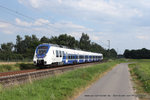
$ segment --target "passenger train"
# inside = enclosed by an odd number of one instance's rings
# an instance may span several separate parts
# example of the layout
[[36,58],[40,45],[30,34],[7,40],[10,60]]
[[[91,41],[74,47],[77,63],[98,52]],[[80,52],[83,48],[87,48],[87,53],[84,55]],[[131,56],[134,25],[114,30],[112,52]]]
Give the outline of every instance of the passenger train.
[[80,50],[70,49],[66,47],[54,44],[47,44],[43,43],[45,44],[41,44],[36,48],[35,53],[33,59],[34,65],[60,65],[75,64],[88,62],[101,61],[103,58],[103,54],[99,53],[96,53],[84,51]]

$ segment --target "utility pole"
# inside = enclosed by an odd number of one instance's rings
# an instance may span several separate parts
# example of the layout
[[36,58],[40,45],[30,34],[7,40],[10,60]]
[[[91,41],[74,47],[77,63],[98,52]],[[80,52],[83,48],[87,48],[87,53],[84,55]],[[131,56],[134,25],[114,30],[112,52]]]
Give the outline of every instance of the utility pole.
[[108,40],[108,48],[110,51],[110,40]]
[[110,40],[106,40],[108,41],[108,55],[110,58]]

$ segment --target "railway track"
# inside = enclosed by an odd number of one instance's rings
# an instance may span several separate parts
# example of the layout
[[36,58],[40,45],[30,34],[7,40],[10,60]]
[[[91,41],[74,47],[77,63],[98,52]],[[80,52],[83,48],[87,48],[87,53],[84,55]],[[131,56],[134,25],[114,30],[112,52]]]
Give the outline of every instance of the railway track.
[[32,83],[33,80],[36,80],[44,78],[51,76],[55,76],[54,75],[63,73],[67,71],[73,70],[81,67],[85,67],[96,64],[98,64],[101,62],[96,62],[92,63],[86,63],[82,64],[72,65],[63,66],[55,68],[41,69],[36,69],[26,70],[18,71],[10,72],[0,73],[0,84],[4,86],[5,87],[11,86],[19,84],[28,83],[28,82]]

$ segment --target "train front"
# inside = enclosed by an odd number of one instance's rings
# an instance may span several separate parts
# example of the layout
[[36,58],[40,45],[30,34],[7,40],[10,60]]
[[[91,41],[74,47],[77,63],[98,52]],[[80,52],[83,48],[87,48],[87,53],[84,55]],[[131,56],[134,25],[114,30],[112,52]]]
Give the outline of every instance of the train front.
[[34,65],[48,65],[48,61],[47,63],[48,59],[47,61],[48,57],[47,55],[48,55],[49,48],[50,50],[50,45],[46,44],[42,44],[38,46],[37,47],[35,51],[34,58],[33,59]]

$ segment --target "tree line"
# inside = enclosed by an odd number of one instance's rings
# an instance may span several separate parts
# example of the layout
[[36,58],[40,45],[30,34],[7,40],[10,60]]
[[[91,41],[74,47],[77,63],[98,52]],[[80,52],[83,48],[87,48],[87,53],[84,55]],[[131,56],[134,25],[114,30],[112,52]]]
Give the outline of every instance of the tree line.
[[141,48],[143,49],[134,50],[130,50],[126,49],[124,53],[124,57],[126,58],[137,59],[150,59],[150,50],[149,50],[145,48]]
[[63,45],[73,49],[78,49],[88,51],[94,52],[101,53],[105,56],[103,57],[109,57],[113,58],[117,57],[117,53],[116,53],[115,49],[110,49],[112,50],[105,49],[101,46],[98,44],[94,42],[91,42],[90,38],[87,34],[83,33],[79,40],[76,40],[75,37],[66,34],[62,34],[58,36],[53,36],[50,38],[44,36],[41,38],[40,39],[36,37],[36,35],[29,36],[27,35],[24,36],[24,39],[19,35],[16,36],[16,43],[14,44],[11,42],[1,44],[0,53],[0,60],[9,61],[14,60],[23,60],[27,59],[28,60],[32,60],[36,47],[40,44],[45,43],[50,43],[54,44]]

